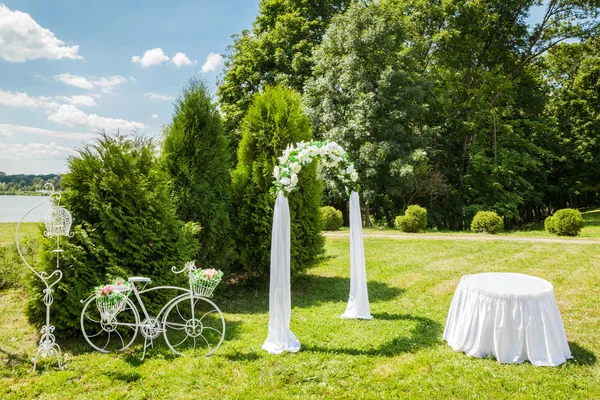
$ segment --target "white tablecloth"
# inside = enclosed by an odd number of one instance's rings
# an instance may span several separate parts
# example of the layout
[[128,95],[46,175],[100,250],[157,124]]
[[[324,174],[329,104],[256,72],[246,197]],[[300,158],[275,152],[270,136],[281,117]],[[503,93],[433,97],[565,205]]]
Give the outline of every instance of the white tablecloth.
[[493,355],[500,363],[522,363],[525,359],[538,366],[557,366],[572,358],[561,317],[556,303],[552,284],[540,278],[516,273],[484,273],[464,276],[457,287],[450,309],[443,337],[454,350],[464,352],[468,355],[481,358]]

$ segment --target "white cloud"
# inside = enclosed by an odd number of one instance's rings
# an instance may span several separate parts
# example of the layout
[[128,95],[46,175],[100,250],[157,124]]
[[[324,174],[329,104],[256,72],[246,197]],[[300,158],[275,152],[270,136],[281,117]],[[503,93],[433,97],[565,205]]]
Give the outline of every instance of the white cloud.
[[12,133],[9,129],[4,128],[0,128],[0,139],[6,139],[11,138],[13,134]]
[[121,119],[116,119],[99,116],[95,114],[87,114],[76,107],[72,105],[67,105],[63,104],[55,111],[50,112],[48,115],[48,120],[69,126],[79,126],[94,129],[104,129],[108,131],[113,131],[119,129],[140,129],[145,127],[145,125],[138,122]]
[[76,95],[72,96],[59,96],[55,97],[55,100],[74,105],[91,107],[97,105],[96,101],[95,101],[94,97],[87,95]]
[[94,88],[94,84],[85,77],[73,75],[69,73],[65,73],[58,75],[54,76],[55,80],[69,85],[84,89],[90,89]]
[[86,95],[70,96],[57,96],[53,98],[44,96],[30,96],[26,93],[22,92],[14,92],[0,90],[0,105],[4,105],[8,106],[52,109],[56,109],[61,105],[58,103],[65,103],[83,106],[93,106],[97,105],[95,99],[91,96]]
[[93,139],[99,135],[92,133],[66,132],[50,130],[20,125],[4,124],[0,124],[0,132],[3,131],[8,132],[12,135],[18,136],[20,134],[27,134],[48,137],[52,137],[79,141]]
[[223,58],[220,54],[216,53],[210,53],[207,57],[205,62],[202,66],[201,71],[203,73],[214,71],[223,64]]
[[179,67],[183,66],[196,65],[198,61],[189,59],[185,53],[178,52],[172,59],[173,64]]
[[6,91],[0,90],[0,105],[19,107],[42,108],[54,109],[59,107],[59,104],[54,101],[51,97],[47,97],[43,96],[35,97],[30,96],[26,93],[22,92],[16,92]]
[[40,26],[29,14],[18,11],[13,11],[4,5],[0,3],[0,58],[10,62],[22,62],[39,58],[58,59],[66,58],[71,59],[84,59],[78,55],[79,46],[75,45],[71,46],[65,46],[65,43],[57,38],[53,32]]
[[172,96],[162,95],[157,93],[149,92],[151,93],[146,93],[145,96],[149,98],[151,100],[159,100],[166,101],[171,100],[174,98]]
[[164,62],[169,61],[169,57],[165,54],[161,48],[154,48],[146,51],[142,57],[138,56],[132,56],[131,62],[135,63],[139,63],[144,69],[152,65],[158,65]]
[[[158,115],[156,114],[152,114],[151,118],[154,119],[158,119]],[[1,135],[1,130],[0,132],[0,137]]]
[[59,156],[65,153],[69,153],[73,151],[72,149],[60,146],[53,142],[46,144],[40,143],[18,144],[14,144],[0,143],[0,157],[8,159],[14,159],[18,160],[24,158],[42,158],[54,156]]
[[104,93],[111,93],[114,87],[127,82],[127,78],[119,75],[114,75],[107,77],[94,77],[88,78],[81,76],[73,75],[69,73],[66,73],[54,76],[54,80],[73,86],[84,89],[88,89],[99,88]]

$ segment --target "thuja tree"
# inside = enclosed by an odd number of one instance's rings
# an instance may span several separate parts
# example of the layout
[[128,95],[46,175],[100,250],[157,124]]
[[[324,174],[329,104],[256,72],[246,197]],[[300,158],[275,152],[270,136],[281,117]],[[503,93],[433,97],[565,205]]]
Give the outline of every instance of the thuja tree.
[[[106,283],[113,277],[143,276],[151,278],[154,285],[185,285],[185,277],[171,273],[171,266],[180,265],[195,255],[197,251],[193,228],[177,219],[169,195],[166,176],[157,168],[154,145],[152,141],[138,137],[131,139],[118,135],[114,137],[103,134],[95,143],[87,145],[69,160],[69,171],[63,178],[64,190],[61,203],[71,212],[73,219],[72,231],[74,235],[62,244],[61,265],[64,277],[54,292],[54,305],[52,309],[52,322],[56,325],[56,335],[67,336],[80,333],[79,320],[82,307],[80,300],[90,296],[94,287]],[[41,284],[40,280],[33,280],[27,310],[28,318],[32,323],[39,324],[43,323],[45,309],[42,299]],[[43,245],[41,268],[50,274],[56,267],[55,254],[50,252],[55,244],[53,239],[46,239]],[[158,293],[149,300],[151,307],[167,300]]]
[[200,266],[213,267],[223,269],[228,267],[231,253],[231,242],[229,213],[231,205],[230,182],[230,156],[227,140],[224,134],[222,120],[216,105],[212,102],[207,85],[198,79],[191,79],[176,103],[172,123],[165,128],[162,163],[170,177],[178,216],[181,220],[197,222],[202,228],[198,235],[201,249],[196,258]]
[[[238,163],[233,175],[233,189],[235,224],[235,240],[238,250],[237,268],[253,276],[268,276],[273,208],[275,198],[269,191],[273,181],[273,171],[278,159],[288,144],[311,139],[311,131],[308,120],[302,109],[300,96],[293,90],[281,87],[267,87],[263,93],[256,96],[242,123],[242,138],[238,151]],[[315,163],[303,170],[298,183],[300,189],[289,196],[291,227],[291,263],[292,273],[297,273],[314,263],[323,250],[324,240],[320,233],[322,223],[319,209],[322,186],[316,175]]]

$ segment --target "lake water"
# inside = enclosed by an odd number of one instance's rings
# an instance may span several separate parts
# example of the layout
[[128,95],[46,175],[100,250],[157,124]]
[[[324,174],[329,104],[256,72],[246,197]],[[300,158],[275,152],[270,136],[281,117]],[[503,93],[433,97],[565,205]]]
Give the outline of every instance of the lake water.
[[[47,197],[40,196],[27,196],[5,195],[0,195],[0,222],[18,222],[21,218],[30,208],[39,203]],[[46,201],[38,207],[31,211],[24,220],[24,222],[39,222],[43,221],[44,215],[49,209],[51,205],[50,201]]]

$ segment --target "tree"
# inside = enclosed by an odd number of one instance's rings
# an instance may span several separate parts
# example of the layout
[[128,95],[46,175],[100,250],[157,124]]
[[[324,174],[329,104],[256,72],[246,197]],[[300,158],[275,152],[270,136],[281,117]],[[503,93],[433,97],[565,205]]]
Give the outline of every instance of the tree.
[[245,30],[238,36],[234,36],[234,44],[229,47],[225,63],[225,71],[217,92],[222,110],[225,116],[225,131],[229,134],[234,150],[241,139],[241,129],[240,124],[255,95],[268,85],[281,84],[302,92],[305,81],[311,74],[313,61],[311,55],[314,46],[319,43],[332,16],[344,11],[351,0],[261,0],[259,13],[254,23],[252,32]]
[[164,129],[164,137],[162,163],[171,180],[178,218],[184,221],[198,222],[202,228],[198,235],[201,250],[196,257],[200,267],[228,268],[232,251],[231,228],[229,216],[231,208],[230,177],[231,164],[227,140],[223,131],[222,120],[215,104],[213,104],[206,83],[194,78],[188,82],[176,104],[172,122]]
[[553,155],[551,183],[559,190],[554,199],[554,208],[560,208],[568,204],[573,207],[596,201],[600,188],[600,160],[598,156],[600,152],[600,90],[600,40],[593,38],[585,42],[562,44],[551,51],[545,59],[549,85],[552,90],[547,110],[552,122],[553,135],[548,142]]
[[407,176],[413,173],[413,164],[425,156],[420,148],[426,143],[420,125],[421,120],[427,112],[425,102],[428,86],[417,73],[414,58],[405,45],[408,35],[406,31],[405,19],[396,8],[377,3],[365,4],[359,2],[354,4],[343,14],[333,18],[323,41],[314,52],[315,65],[312,78],[307,82],[304,98],[316,137],[334,140],[340,144],[348,151],[360,174],[363,194],[378,216],[387,218],[388,224],[392,224],[395,216],[403,209],[399,204],[405,192],[413,189],[410,185],[406,188]]
[[[236,265],[238,270],[247,272],[252,276],[264,277],[268,275],[269,267],[273,206],[276,198],[269,192],[274,178],[273,171],[281,154],[289,144],[311,140],[311,131],[308,119],[302,109],[300,95],[292,90],[282,87],[271,87],[267,86],[262,94],[256,96],[242,123],[242,139],[238,151],[238,163],[233,175],[234,221],[235,237],[239,258]],[[316,164],[312,165],[303,170],[298,183],[300,190],[290,194],[289,200],[291,223],[291,265],[292,273],[296,274],[314,263],[319,255],[323,252],[324,239],[320,234],[322,221],[319,208],[322,189],[316,175]]]
[[[95,143],[87,145],[69,160],[69,171],[63,178],[65,190],[62,194],[61,204],[69,210],[73,219],[72,238],[62,239],[61,268],[65,276],[54,290],[54,306],[52,310],[52,321],[56,328],[56,334],[64,337],[81,334],[79,320],[82,307],[80,300],[89,298],[94,287],[108,282],[111,277],[145,276],[151,278],[154,285],[186,285],[186,277],[171,273],[171,267],[189,261],[198,251],[191,224],[185,226],[176,217],[169,194],[166,176],[157,166],[153,141],[138,137],[130,139],[120,135],[113,137],[103,134]],[[39,326],[44,322],[45,314],[41,281],[36,279],[31,281],[32,288],[28,303],[27,312],[29,320]],[[46,238],[43,243],[41,269],[50,274],[56,269],[55,238]],[[170,294],[158,293],[146,302],[154,313],[158,305],[164,305]]]

